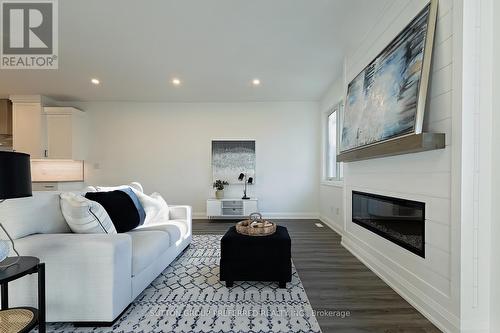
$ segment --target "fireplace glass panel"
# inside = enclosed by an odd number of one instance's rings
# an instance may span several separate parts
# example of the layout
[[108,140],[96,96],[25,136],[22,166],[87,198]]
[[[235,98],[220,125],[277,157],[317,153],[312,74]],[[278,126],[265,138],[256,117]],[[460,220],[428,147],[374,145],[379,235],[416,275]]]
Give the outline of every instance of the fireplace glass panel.
[[354,191],[352,193],[352,221],[357,224],[418,255],[425,258],[425,203]]

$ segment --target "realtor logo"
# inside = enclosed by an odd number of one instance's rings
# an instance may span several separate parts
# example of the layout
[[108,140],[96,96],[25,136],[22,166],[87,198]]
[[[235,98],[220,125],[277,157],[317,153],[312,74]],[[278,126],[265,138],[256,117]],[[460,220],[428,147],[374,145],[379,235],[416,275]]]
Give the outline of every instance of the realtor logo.
[[0,16],[2,20],[1,29],[0,69],[58,69],[58,47],[57,0],[16,1],[10,0],[0,0]]

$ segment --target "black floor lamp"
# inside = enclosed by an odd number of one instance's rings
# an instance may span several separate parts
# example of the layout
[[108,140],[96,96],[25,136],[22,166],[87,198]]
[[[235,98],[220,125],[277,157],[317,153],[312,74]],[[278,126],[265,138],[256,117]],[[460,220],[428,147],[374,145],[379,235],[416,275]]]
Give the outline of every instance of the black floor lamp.
[[[6,151],[0,151],[0,203],[3,203],[5,200],[32,196],[31,172],[30,167],[30,155],[22,153]],[[8,256],[10,249],[8,241],[2,239],[0,242],[0,268],[8,266],[1,266],[1,262]],[[19,255],[14,246],[14,242],[2,224],[0,222],[0,227],[5,233],[9,239],[12,245],[12,247],[17,256]]]

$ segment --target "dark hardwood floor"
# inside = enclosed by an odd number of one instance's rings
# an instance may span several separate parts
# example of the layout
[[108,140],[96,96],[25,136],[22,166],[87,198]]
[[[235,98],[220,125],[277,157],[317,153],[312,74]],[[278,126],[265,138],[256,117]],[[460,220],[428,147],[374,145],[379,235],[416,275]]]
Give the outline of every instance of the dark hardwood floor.
[[[292,258],[314,310],[319,311],[343,311],[346,316],[324,316],[318,315],[317,319],[324,333],[334,332],[393,333],[441,332],[436,327],[365,266],[340,244],[341,239],[339,235],[326,226],[322,229],[315,226],[318,220],[276,220],[279,224],[287,227],[292,239]],[[194,220],[193,225],[193,234],[223,234],[235,221]]]

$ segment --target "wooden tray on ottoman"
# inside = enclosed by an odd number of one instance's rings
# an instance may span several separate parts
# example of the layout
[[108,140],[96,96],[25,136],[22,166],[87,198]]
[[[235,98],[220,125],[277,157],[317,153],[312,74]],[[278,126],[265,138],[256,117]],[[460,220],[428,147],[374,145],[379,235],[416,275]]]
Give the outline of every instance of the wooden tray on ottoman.
[[259,213],[254,213],[250,215],[249,219],[242,221],[238,222],[236,226],[236,231],[241,234],[251,236],[266,236],[274,234],[276,231],[276,224],[272,222],[262,219],[262,215]]

